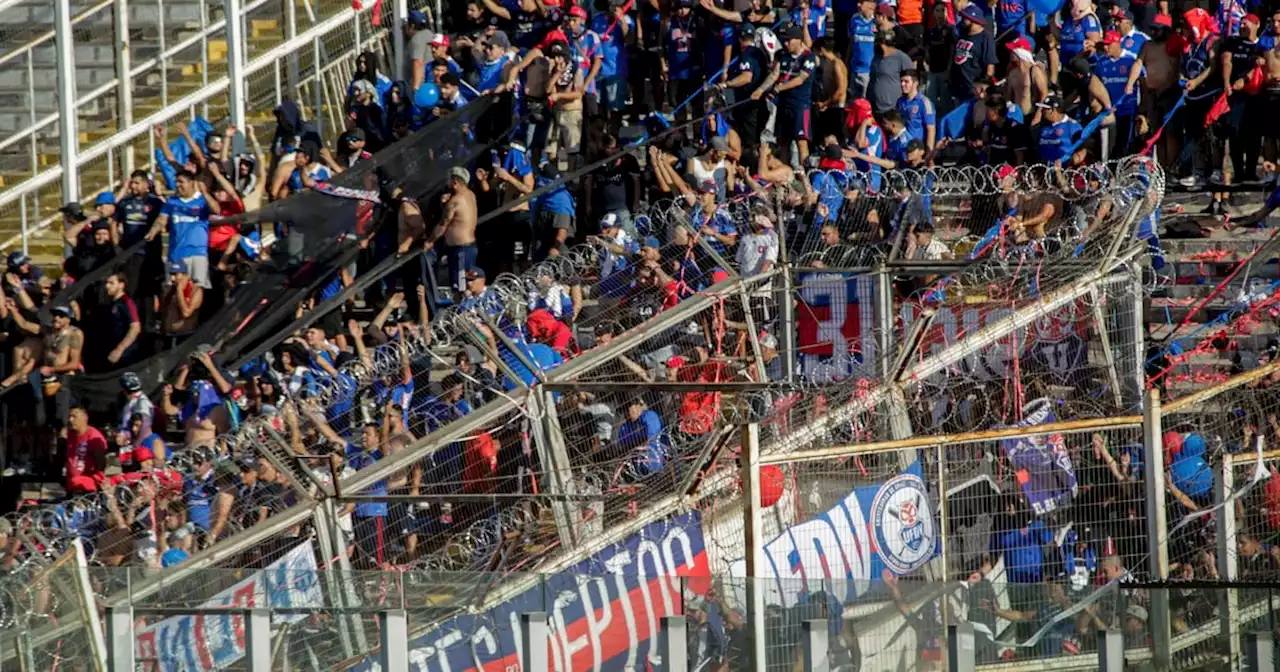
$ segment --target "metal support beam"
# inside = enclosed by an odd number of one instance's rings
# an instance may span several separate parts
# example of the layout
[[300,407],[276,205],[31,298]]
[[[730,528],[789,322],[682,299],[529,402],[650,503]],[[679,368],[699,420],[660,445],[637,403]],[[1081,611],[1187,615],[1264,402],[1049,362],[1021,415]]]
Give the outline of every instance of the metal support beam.
[[947,642],[948,646],[948,672],[973,672],[976,668],[976,645],[973,625],[969,623],[949,625]]
[[659,672],[687,672],[688,668],[687,641],[687,626],[686,617],[682,615],[664,616],[660,618],[660,649]]
[[882,265],[876,272],[875,287],[876,339],[879,352],[876,370],[882,380],[889,380],[893,373],[892,368],[896,359],[894,352],[895,339],[893,338],[894,310],[892,279],[886,267]]
[[[1161,405],[1159,390],[1149,390],[1144,409],[1144,473],[1152,476],[1144,479],[1146,502],[1146,537],[1151,546],[1148,558],[1148,571],[1152,581],[1166,581],[1169,575],[1168,544],[1165,493],[1165,479],[1159,476],[1165,474]],[[1167,590],[1152,591],[1149,626],[1152,639],[1152,649],[1157,670],[1167,668],[1171,652],[1171,625],[1169,614]]]
[[134,614],[131,606],[119,606],[106,608],[107,621],[106,626],[106,635],[108,647],[108,672],[136,672],[135,655],[136,636],[134,625]]
[[[539,459],[549,478],[548,486],[552,495],[576,495],[576,486],[573,476],[573,471],[558,418],[552,393],[539,389],[529,395],[530,414],[535,424],[534,439]],[[581,530],[581,513],[579,507],[560,498],[552,500],[551,506],[556,522],[561,545],[566,549],[575,549],[578,544],[578,536]]]
[[1095,323],[1095,332],[1098,336],[1108,375],[1108,380],[1112,393],[1112,400],[1116,408],[1124,408],[1123,399],[1123,391],[1116,362],[1116,354],[1112,348],[1110,335],[1107,329],[1107,322],[1102,303],[1103,297],[1096,287],[1090,290],[1092,316]]
[[271,622],[271,610],[266,608],[256,608],[249,610],[246,626],[246,655],[248,666],[248,672],[271,672],[272,668]]
[[[117,83],[116,93],[117,113],[117,128],[123,129],[133,125],[133,78],[130,73],[131,69],[131,61],[129,33],[129,3],[122,0],[117,0],[113,5],[113,21],[115,52],[115,71]],[[133,145],[127,145],[122,150],[121,168],[126,176],[134,170]]]
[[[336,558],[346,549],[338,544],[346,544],[334,520],[333,513],[337,511],[332,499],[327,499],[321,506],[316,507],[313,523],[322,556],[326,558]],[[339,641],[345,657],[351,657],[356,654],[351,642],[350,625],[347,619],[337,618]],[[343,602],[343,585],[338,573],[331,568],[323,573],[329,592],[340,606]]]
[[1124,646],[1123,635],[1120,631],[1112,630],[1099,630],[1097,634],[1098,668],[1100,672],[1124,672]]
[[404,609],[392,609],[384,612],[380,619],[380,644],[379,661],[382,672],[409,672],[409,647],[407,613]]
[[352,650],[348,657],[368,650],[362,619],[353,609],[363,606],[359,595],[354,588],[358,574],[354,571],[347,552],[348,542],[338,524],[339,517],[334,499],[325,499],[322,508],[317,510],[316,523],[328,525],[330,532],[331,554],[325,553],[331,560],[329,573],[338,576],[339,589],[335,596],[340,606],[351,610],[346,618],[339,617],[340,634],[349,628],[349,644]]
[[393,0],[392,4],[393,18],[393,25],[391,29],[392,37],[392,65],[391,69],[394,74],[394,81],[409,81],[412,73],[406,71],[407,60],[406,47],[404,36],[404,26],[407,19],[408,9],[408,0]]
[[[1216,560],[1219,579],[1229,584],[1238,579],[1238,549],[1237,526],[1234,506],[1225,505],[1235,488],[1233,462],[1224,459],[1215,469],[1214,505],[1216,509]],[[1240,624],[1237,618],[1239,612],[1238,591],[1233,588],[1225,588],[1219,592],[1219,615],[1220,631],[1225,640],[1230,660],[1240,660],[1241,649]]]
[[810,619],[802,621],[803,651],[803,672],[830,672],[831,668],[829,652],[828,629],[828,622],[824,619]]
[[1124,385],[1127,408],[1138,408],[1142,405],[1146,378],[1145,370],[1147,327],[1145,320],[1145,290],[1142,280],[1142,271],[1136,263],[1131,263],[1130,303],[1129,326],[1132,331],[1132,344],[1133,352],[1127,356],[1133,357],[1134,369],[1125,376]]
[[1274,635],[1268,631],[1251,632],[1246,635],[1247,648],[1245,654],[1245,669],[1249,672],[1273,672],[1275,668],[1274,655]]
[[748,619],[752,632],[751,669],[762,672],[766,669],[766,628],[765,599],[762,580],[766,575],[765,568],[763,514],[760,502],[760,473],[759,468],[760,428],[757,422],[742,426],[740,461],[746,558],[746,571],[745,576],[748,607]]
[[543,612],[520,613],[521,630],[520,634],[521,668],[522,672],[547,672],[548,668],[547,632],[547,614]]
[[57,85],[58,125],[60,145],[59,163],[62,167],[62,202],[67,203],[80,200],[79,183],[79,147],[76,90],[76,70],[73,33],[71,24],[72,12],[69,0],[53,0],[55,39],[55,56],[57,72]]
[[225,27],[227,48],[226,56],[228,72],[228,114],[231,124],[242,131],[245,129],[246,96],[244,71],[245,67],[245,53],[246,43],[243,28],[241,0],[224,0]]
[[90,646],[98,670],[107,670],[109,653],[104,633],[105,629],[99,613],[94,585],[89,576],[89,564],[82,540],[76,537],[72,543],[76,563],[74,577],[74,582],[77,595],[77,611],[84,628],[87,629]]

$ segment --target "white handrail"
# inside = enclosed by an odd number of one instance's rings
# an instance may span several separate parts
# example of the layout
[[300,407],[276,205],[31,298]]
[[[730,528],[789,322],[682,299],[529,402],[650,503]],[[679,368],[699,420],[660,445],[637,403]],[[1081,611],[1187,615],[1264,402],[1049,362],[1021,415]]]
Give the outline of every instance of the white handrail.
[[[281,45],[253,61],[247,71],[251,73],[262,69],[266,66],[258,62],[263,59],[271,60],[278,50],[284,49],[295,42],[310,42],[317,37],[312,31],[323,32],[334,24],[360,13],[347,9],[340,15],[336,15],[331,19],[298,36],[294,41]],[[38,222],[36,225],[26,228],[24,233],[16,234],[0,244],[0,252],[4,252],[21,243],[23,239],[46,229],[61,218],[60,214],[55,213]],[[200,99],[190,103],[191,95],[176,102],[121,133],[132,130],[137,126],[148,123],[157,116],[162,116],[167,112],[174,117],[186,112],[188,107],[204,102]],[[341,65],[341,60],[332,60],[321,69],[302,81],[319,81]],[[29,186],[27,182],[32,182],[33,178],[18,184],[11,191],[23,190],[19,197],[24,198],[31,191],[46,185],[59,176],[53,174],[47,182]],[[386,29],[380,28],[366,39],[361,40],[363,44],[373,44],[385,36]],[[227,88],[226,77],[210,85],[216,89],[209,90],[210,97]],[[125,142],[121,141],[93,154],[94,159],[104,153],[113,151]],[[8,192],[0,193],[0,208],[10,203],[15,199],[5,197]],[[364,49],[361,43],[352,47],[357,54]],[[46,172],[61,172],[61,167]],[[81,163],[85,162],[85,154],[81,154]],[[42,172],[37,178],[45,176]]]
[[[166,60],[204,40],[220,37],[225,28],[225,17],[208,25],[203,32],[197,33],[179,42],[158,55],[136,65],[130,70],[130,77],[136,78]],[[49,125],[55,124],[59,116],[56,112],[45,116],[36,123],[7,137],[0,141],[0,151],[18,143]],[[97,100],[116,88],[119,83],[118,78],[113,78],[77,100],[77,106],[82,106]],[[243,8],[244,15],[259,8],[272,0],[256,0]],[[99,8],[112,4],[113,0],[106,0]],[[0,57],[0,66],[4,63],[6,57]],[[54,34],[50,30],[49,37]]]
[[[3,65],[23,54],[28,53],[37,46],[51,40],[55,37],[55,31],[50,29],[13,51],[0,56],[0,65]],[[91,15],[113,4],[116,0],[103,0],[103,1],[85,10],[72,18],[71,23],[73,27]],[[22,0],[10,0],[6,2],[0,1],[0,12],[7,10],[10,6],[15,5]]]
[[[135,138],[150,131],[153,126],[220,94],[228,88],[228,78],[224,76],[201,89],[173,102],[167,107],[152,114],[99,143],[81,152],[77,165],[83,165],[104,155],[109,151],[122,147]],[[354,16],[372,10],[368,8],[357,10],[347,8],[293,38],[271,49],[248,64],[245,71],[246,78],[272,65],[274,61],[284,57],[350,20]],[[55,182],[63,173],[63,166],[57,165],[0,193],[0,207],[10,204],[30,193]]]

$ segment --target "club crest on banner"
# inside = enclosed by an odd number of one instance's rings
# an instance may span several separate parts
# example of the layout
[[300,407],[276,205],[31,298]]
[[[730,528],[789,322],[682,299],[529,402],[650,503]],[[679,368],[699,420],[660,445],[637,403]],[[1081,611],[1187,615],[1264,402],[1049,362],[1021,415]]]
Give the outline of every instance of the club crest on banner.
[[875,542],[880,552],[881,559],[890,570],[899,575],[912,572],[923,566],[934,554],[936,542],[936,532],[925,485],[920,477],[912,473],[903,473],[889,480],[880,489],[873,501],[871,512],[876,537]]

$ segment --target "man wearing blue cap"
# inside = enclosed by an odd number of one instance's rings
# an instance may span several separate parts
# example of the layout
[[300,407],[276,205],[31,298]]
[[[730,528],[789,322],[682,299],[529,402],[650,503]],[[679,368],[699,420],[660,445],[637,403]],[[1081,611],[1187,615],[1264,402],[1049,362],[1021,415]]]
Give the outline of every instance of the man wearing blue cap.
[[99,194],[95,199],[94,207],[98,215],[104,220],[111,221],[113,218],[117,208],[117,204],[115,196],[112,192],[108,191]]

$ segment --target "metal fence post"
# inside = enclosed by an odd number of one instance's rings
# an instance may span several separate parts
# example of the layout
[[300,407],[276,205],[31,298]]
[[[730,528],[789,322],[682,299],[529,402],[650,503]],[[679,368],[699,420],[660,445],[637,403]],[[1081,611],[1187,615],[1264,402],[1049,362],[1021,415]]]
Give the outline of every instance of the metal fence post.
[[392,71],[397,81],[404,80],[410,80],[412,73],[405,72],[406,60],[406,45],[403,33],[408,11],[408,0],[393,0],[392,6],[393,12],[393,25],[391,29],[393,53],[392,58]]
[[246,110],[244,71],[245,42],[243,29],[241,0],[224,0],[224,7],[227,50],[228,84],[228,112],[231,124],[242,131],[245,127],[245,108]]
[[[129,37],[129,3],[125,0],[116,0],[113,5],[113,14],[115,38],[115,68],[117,80],[117,130],[128,128],[133,125],[133,78],[131,74],[131,61]],[[122,152],[121,169],[126,176],[134,170],[134,157],[132,143],[121,148]],[[110,185],[113,190],[116,185]]]
[[548,668],[547,612],[529,612],[520,614],[521,630],[521,645],[520,649],[522,653],[521,668],[522,672],[547,672]]
[[1097,634],[1098,640],[1098,663],[1100,672],[1124,672],[1124,647],[1123,636],[1121,632],[1112,630],[1099,630]]
[[249,672],[271,672],[272,654],[270,622],[271,612],[268,608],[255,608],[248,611],[246,634],[246,655]]
[[106,611],[107,618],[106,633],[108,649],[108,672],[132,672],[136,669],[135,656],[135,646],[136,638],[134,624],[134,615],[132,606],[107,606]]
[[[1152,581],[1164,581],[1168,579],[1169,571],[1167,525],[1165,502],[1165,472],[1160,391],[1152,388],[1148,393],[1144,406],[1144,474],[1152,475],[1144,479],[1146,534],[1151,551],[1148,562],[1148,573]],[[1167,590],[1156,590],[1152,595],[1149,625],[1153,644],[1152,649],[1156,669],[1165,669],[1168,665],[1170,655],[1171,625],[1169,614]]]
[[661,659],[659,669],[663,672],[685,672],[688,667],[687,644],[687,624],[686,617],[682,615],[661,617],[661,646],[660,651]]
[[380,619],[380,649],[379,660],[382,672],[409,672],[409,650],[407,620],[407,612],[403,609],[391,609],[383,612]]
[[972,624],[964,623],[948,626],[948,672],[973,672],[976,668],[976,651],[975,632]]
[[[1216,561],[1220,580],[1230,583],[1238,579],[1237,566],[1238,540],[1234,505],[1225,505],[1218,509],[1216,515]],[[1230,660],[1240,660],[1240,628],[1236,617],[1238,613],[1238,594],[1235,589],[1228,587],[1219,592],[1219,614],[1220,632],[1225,636]],[[1214,503],[1219,506],[1226,502],[1234,488],[1233,462],[1230,455],[1224,455],[1221,465],[1215,471]]]
[[74,40],[71,23],[72,13],[69,0],[54,0],[56,65],[57,69],[57,96],[62,174],[62,202],[79,201],[78,156],[78,128],[76,112],[76,81]]
[[1249,672],[1273,672],[1275,663],[1274,658],[1274,636],[1269,630],[1260,632],[1250,632],[1245,635],[1246,646],[1245,657],[1245,669]]
[[803,672],[830,672],[831,667],[830,663],[828,633],[828,622],[824,619],[809,619],[802,622],[803,650]]
[[749,668],[762,672],[766,669],[765,601],[762,582],[757,579],[766,575],[765,570],[763,513],[760,503],[760,475],[759,471],[760,429],[758,424],[752,423],[741,427],[740,479],[742,484],[744,534],[746,553],[746,580],[748,618],[751,630],[751,658],[754,664]]

